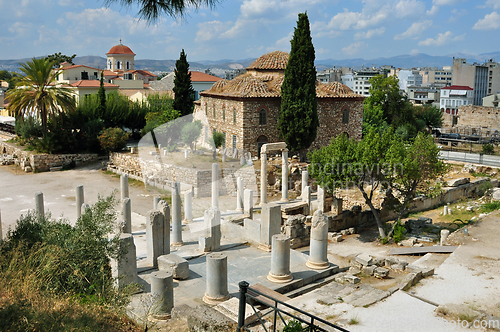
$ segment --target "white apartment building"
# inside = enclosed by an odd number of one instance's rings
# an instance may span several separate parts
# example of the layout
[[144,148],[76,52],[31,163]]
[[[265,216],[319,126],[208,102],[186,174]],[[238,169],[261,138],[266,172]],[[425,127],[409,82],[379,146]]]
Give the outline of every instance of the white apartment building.
[[453,115],[457,115],[459,106],[466,105],[472,105],[474,101],[474,90],[468,86],[463,86],[454,85],[447,87],[442,87],[440,95],[440,109],[445,113]]
[[344,75],[342,75],[341,79],[341,83],[347,86],[352,90],[354,90],[354,76],[352,73],[348,73]]
[[401,90],[406,91],[409,86],[421,86],[423,83],[423,78],[420,74],[418,70],[399,70],[397,74],[399,81],[399,85]]
[[354,73],[353,80],[353,89],[354,93],[367,97],[370,96],[369,89],[372,85],[368,82],[372,77],[383,74],[386,72],[373,69],[363,69]]

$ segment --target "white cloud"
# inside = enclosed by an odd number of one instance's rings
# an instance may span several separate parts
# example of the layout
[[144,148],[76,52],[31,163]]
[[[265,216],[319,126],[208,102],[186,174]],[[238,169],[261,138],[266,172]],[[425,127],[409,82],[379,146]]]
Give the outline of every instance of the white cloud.
[[437,38],[429,38],[425,40],[419,42],[418,45],[427,46],[442,46],[450,42],[455,41],[463,40],[465,37],[465,33],[464,35],[456,36],[450,31],[448,31],[444,33],[440,33],[435,37]]
[[493,7],[493,9],[500,9],[500,0],[487,0],[485,4],[485,6],[489,7]]
[[436,14],[437,14],[437,13],[439,9],[439,7],[435,5],[433,5],[431,9],[426,12],[427,15],[432,16]]
[[342,52],[346,54],[347,55],[353,55],[359,53],[364,44],[363,42],[356,42],[346,47],[342,48]]
[[279,47],[285,47],[290,48],[290,41],[292,40],[293,36],[293,31],[290,31],[290,32],[287,36],[280,39],[276,42],[276,45]]
[[408,16],[419,15],[423,14],[425,10],[425,6],[421,1],[415,0],[400,0],[396,5],[394,8],[395,15],[399,18],[403,18]]
[[454,22],[458,20],[459,18],[467,15],[468,13],[468,11],[464,9],[459,10],[455,8],[455,9],[452,10],[452,15],[449,20],[450,22]]
[[255,17],[259,17],[271,11],[275,11],[278,5],[275,1],[261,0],[245,0],[241,6],[240,9],[242,16],[246,18]]
[[402,33],[395,36],[394,38],[395,40],[399,40],[417,37],[418,36],[432,25],[432,21],[428,20],[425,21],[413,23],[406,31]]
[[375,36],[383,35],[385,33],[386,29],[385,27],[383,27],[376,29],[372,29],[365,32],[359,32],[355,34],[355,38],[358,39],[369,39]]
[[462,0],[433,0],[433,4],[439,6],[449,6],[454,5],[458,3],[462,2]]
[[472,29],[477,30],[494,30],[500,28],[500,16],[496,11],[486,15],[483,19],[478,20],[472,28]]
[[414,49],[412,50],[411,50],[409,54],[412,55],[418,55],[420,53],[418,49]]
[[10,26],[9,27],[9,32],[16,35],[16,37],[21,37],[25,35],[33,29],[33,25],[30,23],[18,22],[16,22]]
[[224,23],[220,21],[212,21],[200,23],[196,26],[199,28],[196,34],[195,42],[209,41],[213,39],[220,38],[221,34],[227,31],[228,27],[229,27],[229,23]]

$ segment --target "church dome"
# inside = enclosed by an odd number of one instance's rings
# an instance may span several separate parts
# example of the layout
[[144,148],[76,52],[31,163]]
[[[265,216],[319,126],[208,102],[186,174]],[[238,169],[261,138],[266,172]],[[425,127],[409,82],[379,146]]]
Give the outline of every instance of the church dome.
[[135,55],[129,47],[124,45],[120,43],[119,45],[114,46],[110,49],[106,55]]
[[322,97],[332,97],[351,98],[360,97],[355,92],[347,86],[339,82],[333,82],[325,84],[317,82],[317,96],[321,98]]
[[288,62],[289,56],[287,52],[278,51],[274,51],[263,55],[253,62],[247,69],[248,70],[254,69],[255,70],[284,70]]

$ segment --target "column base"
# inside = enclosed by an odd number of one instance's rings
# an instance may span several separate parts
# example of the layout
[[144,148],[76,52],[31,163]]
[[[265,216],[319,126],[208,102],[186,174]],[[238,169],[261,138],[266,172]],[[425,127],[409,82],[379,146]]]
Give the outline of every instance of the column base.
[[280,275],[282,276],[272,274],[270,271],[268,275],[267,274],[267,279],[272,282],[275,283],[286,283],[291,281],[292,279],[293,281],[293,275],[290,273],[286,275]]
[[327,260],[327,262],[320,263],[316,263],[309,260],[306,262],[306,266],[311,269],[317,270],[321,270],[326,269],[330,266],[330,264]]
[[262,250],[266,252],[271,252],[271,245],[267,245],[263,243],[261,243],[258,245],[258,249]]
[[287,198],[281,198],[281,200],[279,201],[283,202],[287,202],[291,201]]
[[205,294],[203,298],[203,300],[206,304],[213,305],[217,305],[223,302],[228,300],[230,297],[230,295],[228,293],[226,296],[218,298],[213,298]]
[[158,320],[169,320],[171,318],[171,314],[166,313],[164,314],[158,313],[160,314],[153,314],[152,317],[153,319]]
[[177,242],[169,244],[173,247],[180,247],[184,245],[184,243],[182,242]]

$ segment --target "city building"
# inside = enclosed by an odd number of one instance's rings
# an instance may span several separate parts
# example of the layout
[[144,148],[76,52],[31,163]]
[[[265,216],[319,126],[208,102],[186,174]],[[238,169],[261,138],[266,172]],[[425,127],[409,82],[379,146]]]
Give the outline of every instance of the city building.
[[[197,71],[190,71],[191,76],[191,80],[192,86],[195,91],[195,100],[198,100],[200,97],[200,93],[211,88],[213,84],[223,79],[222,78]],[[156,91],[173,90],[174,84],[175,72],[171,72],[163,77],[161,80],[152,82],[148,85],[151,89]]]
[[422,77],[422,85],[427,85],[431,84],[440,87],[451,86],[452,84],[453,71],[451,66],[443,66],[442,69],[434,68],[424,68],[419,71],[419,73]]
[[469,105],[473,105],[474,95],[474,91],[471,87],[467,86],[459,86],[453,85],[449,87],[442,87],[440,95],[440,108],[444,113],[454,115],[458,115],[458,110],[460,106]]
[[474,91],[473,96],[473,105],[482,105],[482,100],[488,93],[488,79],[489,67],[486,65],[481,65],[477,63],[468,64],[464,58],[453,58],[453,72],[452,85],[465,86],[472,87]]
[[499,91],[499,93],[493,94],[483,98],[483,101],[482,106],[491,107],[499,107],[500,93]]
[[412,85],[407,87],[407,96],[409,101],[416,105],[433,105],[440,108],[440,88],[433,85],[427,86],[414,86]]
[[[262,144],[280,141],[279,134],[277,127],[278,116],[281,109],[281,85],[283,81],[285,68],[288,62],[289,53],[276,51],[264,55],[259,58],[248,67],[246,73],[231,80],[221,80],[217,82],[208,90],[200,93],[201,99],[195,103],[194,118],[201,120],[204,127],[198,144],[209,147],[208,141],[214,130],[224,133],[225,137],[223,147],[249,151],[253,156],[257,155]],[[355,93],[346,86],[338,82],[324,84],[317,81],[316,88],[318,107],[319,126],[316,139],[311,146],[312,150],[329,144],[332,138],[344,133],[352,138],[361,139],[363,114],[363,103],[364,97]]]
[[353,93],[361,95],[365,97],[370,96],[369,89],[372,85],[368,81],[373,77],[379,75],[386,75],[386,71],[375,69],[363,69],[358,71],[354,72],[353,77]]

